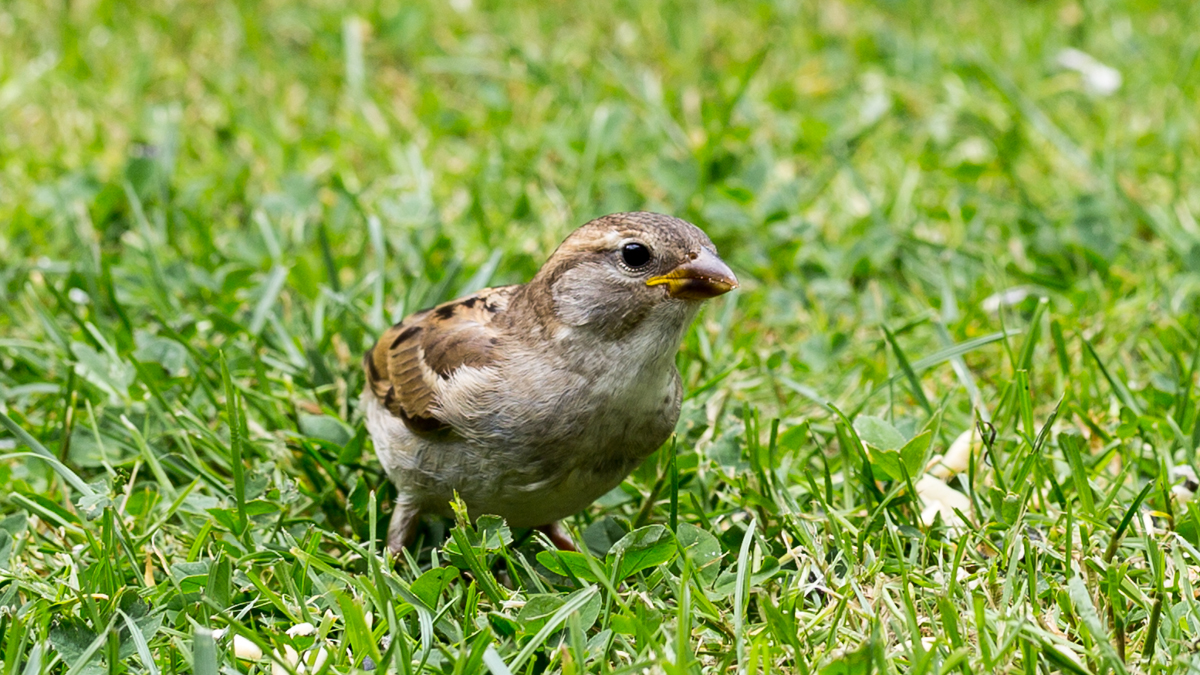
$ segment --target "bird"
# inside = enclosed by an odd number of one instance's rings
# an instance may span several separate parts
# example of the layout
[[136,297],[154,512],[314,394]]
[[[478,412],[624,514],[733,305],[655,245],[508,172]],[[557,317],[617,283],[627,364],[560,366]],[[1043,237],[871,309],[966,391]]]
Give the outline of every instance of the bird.
[[616,486],[672,435],[679,416],[684,387],[674,360],[689,327],[704,301],[738,288],[738,280],[702,229],[678,217],[648,212],[627,212],[598,217],[569,234],[528,283],[488,288],[411,315],[387,329],[363,357],[365,384],[361,401],[366,425],[381,465],[398,490],[387,534],[387,547],[396,554],[413,541],[422,514],[450,517],[456,494],[465,503],[470,517],[494,513],[513,528],[539,528],[560,549],[575,550],[574,542],[558,521],[582,510]]

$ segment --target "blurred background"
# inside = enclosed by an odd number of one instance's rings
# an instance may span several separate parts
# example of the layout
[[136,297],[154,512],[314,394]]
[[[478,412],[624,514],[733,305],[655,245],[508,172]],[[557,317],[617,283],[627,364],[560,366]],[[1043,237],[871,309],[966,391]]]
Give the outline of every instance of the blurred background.
[[[1085,331],[1103,346],[1107,318],[1124,324],[1191,322],[1200,256],[1195,176],[1197,46],[1192,3],[1117,2],[503,3],[436,3],[7,3],[0,10],[0,167],[0,297],[6,336],[40,343],[31,354],[4,353],[0,387],[57,387],[72,368],[111,402],[133,403],[134,371],[118,357],[135,351],[178,375],[226,349],[242,370],[269,358],[268,375],[288,378],[339,420],[352,421],[359,354],[381,328],[405,314],[480,286],[525,281],[566,233],[595,215],[645,208],[681,215],[706,230],[745,281],[742,292],[707,313],[727,328],[693,345],[705,371],[743,364],[729,384],[773,417],[794,415],[812,402],[768,378],[780,373],[852,408],[890,374],[880,323],[910,334],[913,355],[1001,330],[1008,307],[1031,311],[1043,295],[1051,299],[1064,331]],[[53,401],[28,392],[5,403],[36,416]]]
[[[569,230],[598,215],[637,208],[676,214],[706,229],[744,285],[708,307],[679,359],[690,394],[680,426],[680,472],[697,502],[681,501],[681,516],[711,520],[732,556],[746,528],[738,509],[771,510],[772,498],[755,499],[756,439],[778,418],[785,473],[832,476],[840,506],[855,514],[865,496],[843,478],[834,407],[884,417],[908,438],[941,409],[938,449],[982,419],[1013,453],[1061,401],[1058,425],[1085,434],[1100,458],[1118,456],[1134,477],[1193,461],[1200,434],[1192,391],[1200,262],[1196,3],[1136,0],[733,2],[144,2],[17,2],[0,3],[0,407],[89,481],[99,481],[149,522],[176,496],[187,519],[153,535],[169,561],[186,558],[206,517],[233,532],[228,386],[242,392],[249,498],[261,502],[261,541],[280,531],[369,536],[369,491],[384,484],[356,414],[361,354],[386,325],[413,311],[483,286],[526,281]],[[83,524],[44,463],[0,462],[0,509],[63,524],[64,548]],[[668,460],[656,457],[577,526],[609,513],[634,520]],[[0,449],[19,448],[16,437],[0,431]]]

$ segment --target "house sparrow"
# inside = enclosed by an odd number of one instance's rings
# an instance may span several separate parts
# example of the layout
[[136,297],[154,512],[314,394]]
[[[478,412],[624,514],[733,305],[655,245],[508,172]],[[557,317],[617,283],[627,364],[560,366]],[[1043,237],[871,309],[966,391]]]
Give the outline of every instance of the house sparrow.
[[683,389],[674,356],[702,302],[738,287],[737,280],[706,235],[693,224],[666,215],[638,212],[609,215],[589,222],[568,236],[529,283],[487,289],[412,315],[389,329],[363,358],[367,382],[363,396],[366,423],[381,463],[399,492],[388,531],[388,547],[397,552],[412,539],[421,513],[450,515],[450,502],[457,491],[473,517],[486,513],[502,516],[510,526],[542,528],[560,548],[573,549],[572,542],[556,521],[582,509],[616,486],[671,435],[679,415]]

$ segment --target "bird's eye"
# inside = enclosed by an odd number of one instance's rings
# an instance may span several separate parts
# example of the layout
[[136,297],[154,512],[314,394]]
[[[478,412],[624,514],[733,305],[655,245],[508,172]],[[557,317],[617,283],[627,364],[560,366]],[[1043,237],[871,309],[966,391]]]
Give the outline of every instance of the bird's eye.
[[622,260],[628,266],[632,268],[639,268],[647,264],[651,258],[651,252],[647,246],[638,242],[631,242],[623,245],[621,251]]

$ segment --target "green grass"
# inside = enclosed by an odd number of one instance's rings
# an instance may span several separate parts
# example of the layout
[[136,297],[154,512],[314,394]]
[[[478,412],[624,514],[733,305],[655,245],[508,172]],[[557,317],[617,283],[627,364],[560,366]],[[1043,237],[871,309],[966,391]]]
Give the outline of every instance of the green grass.
[[[897,673],[1196,672],[1200,511],[1174,490],[1200,444],[1200,225],[1197,7],[1144,1],[749,3],[308,3],[123,3],[0,3],[0,515],[0,675],[269,672],[272,651],[326,649],[322,672],[350,672],[368,660],[399,673]],[[491,519],[426,532],[424,548],[392,568],[380,555],[391,495],[357,413],[361,353],[390,321],[483,285],[525,281],[570,229],[599,214],[638,208],[678,214],[705,228],[743,281],[741,290],[709,305],[678,358],[689,393],[675,439],[617,489],[569,523],[591,554],[564,555]],[[947,482],[969,507],[925,520],[930,501],[913,498],[929,459],[975,428],[975,452]],[[1113,96],[1094,95],[1056,60],[1070,46],[1120,70],[1125,82]],[[257,644],[267,659],[237,661],[233,634]]]

